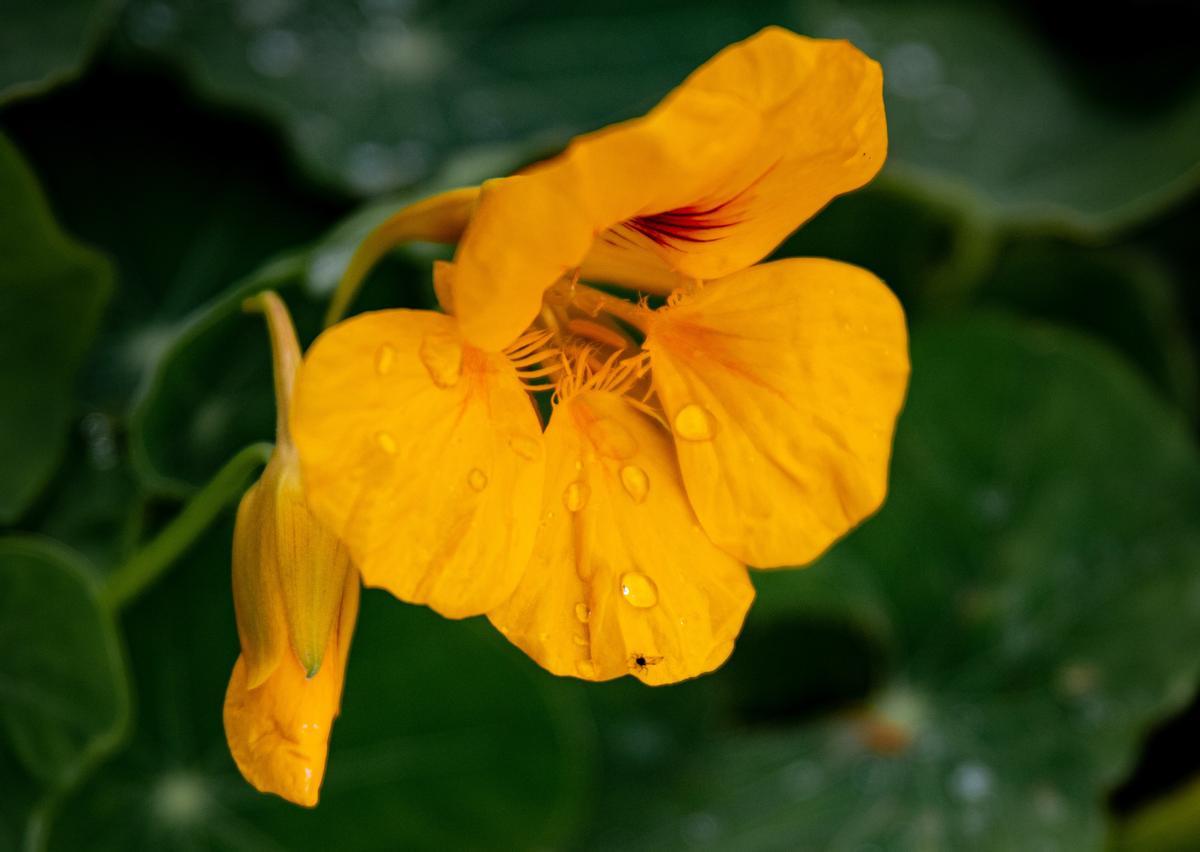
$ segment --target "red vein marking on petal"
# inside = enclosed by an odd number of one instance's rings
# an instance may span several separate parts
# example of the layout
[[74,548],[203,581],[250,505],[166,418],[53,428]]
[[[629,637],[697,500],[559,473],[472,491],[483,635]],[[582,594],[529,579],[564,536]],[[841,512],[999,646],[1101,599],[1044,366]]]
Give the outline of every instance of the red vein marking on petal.
[[[663,247],[683,248],[672,243],[704,244],[718,241],[726,235],[719,231],[741,224],[747,219],[734,210],[778,165],[777,160],[742,189],[724,200],[706,207],[691,205],[651,214],[632,217],[610,232],[631,242],[629,231],[636,233]],[[616,245],[606,234],[605,241]]]

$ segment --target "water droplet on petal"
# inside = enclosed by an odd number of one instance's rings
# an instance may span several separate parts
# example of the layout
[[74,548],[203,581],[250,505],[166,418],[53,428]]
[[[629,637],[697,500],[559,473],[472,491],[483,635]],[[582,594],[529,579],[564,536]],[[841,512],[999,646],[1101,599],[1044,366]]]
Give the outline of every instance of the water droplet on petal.
[[441,388],[449,388],[455,386],[461,377],[463,354],[461,342],[452,336],[443,334],[430,334],[423,337],[418,351],[418,355],[434,384]]
[[487,486],[489,481],[487,476],[480,468],[473,468],[468,475],[468,483],[471,488],[478,492],[482,492]]
[[394,365],[396,354],[395,348],[388,344],[382,344],[376,352],[375,367],[377,373],[382,376],[390,373]]
[[576,645],[583,647],[585,647],[589,644],[587,639],[583,636],[579,635],[574,635],[573,640]]
[[509,437],[508,442],[510,447],[518,456],[531,461],[537,459],[540,449],[540,441],[536,438],[523,434],[515,434]]
[[590,616],[590,609],[583,603],[576,603],[574,610],[576,618],[582,623],[587,623]]
[[649,479],[647,473],[640,467],[633,465],[625,465],[620,472],[620,478],[625,490],[636,503],[642,503],[646,498],[649,486]]
[[582,510],[586,506],[590,491],[586,483],[579,481],[572,481],[565,489],[563,495],[563,502],[567,509],[572,512],[577,512]]
[[621,592],[625,600],[634,607],[641,608],[653,607],[658,601],[657,587],[653,580],[645,574],[638,572],[626,572],[621,576],[620,585]]
[[398,448],[395,439],[387,432],[381,431],[376,434],[376,441],[379,447],[386,453],[390,455],[396,453]]
[[594,663],[590,660],[582,660],[577,663],[577,670],[580,676],[589,679],[594,679],[596,676],[596,668]]
[[704,441],[711,440],[714,434],[714,425],[711,415],[700,405],[693,403],[685,406],[678,411],[674,419],[674,429],[677,436],[687,441]]

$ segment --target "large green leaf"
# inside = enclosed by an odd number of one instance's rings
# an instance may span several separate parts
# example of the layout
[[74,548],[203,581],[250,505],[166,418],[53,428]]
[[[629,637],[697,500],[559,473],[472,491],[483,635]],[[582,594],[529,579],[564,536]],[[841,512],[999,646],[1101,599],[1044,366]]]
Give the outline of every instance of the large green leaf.
[[4,107],[0,121],[28,156],[63,222],[76,234],[108,252],[115,261],[120,285],[101,331],[96,353],[82,374],[81,394],[88,409],[119,421],[136,391],[191,314],[279,251],[314,240],[346,210],[346,204],[297,180],[278,139],[256,122],[201,106],[185,88],[160,72],[123,68],[104,58],[88,75],[43,97]]
[[[919,331],[913,342],[913,386],[898,438],[889,499],[883,511],[812,569],[757,574],[760,596],[734,661],[710,680],[727,711],[681,758],[654,764],[651,783],[611,795],[599,809],[622,817],[597,821],[598,848],[665,848],[690,845],[742,850],[807,849],[1100,849],[1105,831],[1103,797],[1125,772],[1148,725],[1190,698],[1196,686],[1200,637],[1200,460],[1185,430],[1122,364],[1097,346],[1063,332],[995,320],[960,320]],[[839,694],[851,697],[876,684],[863,711],[806,722],[823,697],[806,674],[829,658],[852,672]],[[847,624],[816,643],[800,628],[814,620]],[[657,696],[648,696],[644,712],[663,717]]]
[[12,144],[0,134],[0,292],[0,448],[0,523],[12,523],[46,485],[63,451],[73,409],[72,392],[77,370],[94,334],[111,287],[111,268],[103,257],[73,241],[58,227],[35,179]]
[[1105,340],[1135,364],[1175,404],[1194,418],[1198,397],[1195,350],[1189,335],[1177,284],[1162,263],[1151,254],[1134,250],[1085,248],[1050,239],[1015,240],[1000,255],[995,269],[981,282],[974,298],[981,305],[1004,308],[1080,329]]
[[1200,177],[1200,91],[1189,91],[1164,105],[1159,98],[1143,98],[1140,109],[1083,88],[1045,37],[1028,29],[1012,4],[966,3],[938,0],[796,5],[792,25],[815,34],[849,38],[883,63],[893,175],[949,196],[964,193],[992,219],[1030,223],[1051,223],[1079,230],[1107,230],[1141,218],[1193,188]]
[[321,804],[312,812],[255,792],[236,772],[225,743],[221,718],[222,698],[238,648],[228,580],[230,525],[225,523],[127,612],[126,623],[139,694],[139,728],[128,751],[111,762],[60,807],[49,848],[69,850],[185,849],[316,850],[553,848],[575,827],[592,772],[592,731],[577,691],[539,674],[485,624],[446,621],[424,609],[401,605],[380,591],[365,592],[349,664],[342,712],[335,727]]
[[541,0],[514,6],[480,0],[420,5],[351,2],[231,4],[218,9],[177,0],[131,0],[123,29],[142,48],[171,55],[206,89],[225,100],[255,107],[279,120],[313,173],[366,194],[412,184],[436,172],[448,158],[532,139],[559,146],[570,133],[587,130],[642,111],[722,46],[775,22],[815,35],[849,37],[885,64],[893,171],[900,177],[999,219],[1058,223],[1085,229],[1112,228],[1157,207],[1195,183],[1200,156],[1193,143],[1200,131],[1200,94],[1136,113],[1097,102],[1070,79],[1051,50],[1004,5],[930,0],[884,3],[663,3],[651,7],[625,0],[606,4],[603,10]]
[[75,73],[89,54],[98,35],[106,28],[120,4],[119,0],[56,0],[52,2],[24,2],[9,0],[2,8],[3,21],[0,30],[0,101],[13,97],[35,93],[61,79]]
[[[130,425],[131,450],[142,480],[158,491],[182,495],[201,484],[236,450],[255,440],[273,440],[275,415],[270,348],[263,318],[243,312],[243,303],[249,295],[269,287],[279,291],[289,306],[302,344],[312,340],[320,330],[327,300],[359,242],[370,229],[404,201],[391,201],[368,206],[346,219],[309,249],[299,250],[268,263],[190,315],[170,337],[133,410]],[[434,301],[429,272],[431,265],[423,247],[413,246],[375,270],[355,307],[433,307]]]
[[28,849],[30,844],[28,837],[37,830],[33,825],[39,805],[38,785],[10,751],[6,742],[0,741],[0,777],[3,781],[5,794],[0,797],[0,852],[17,852]]
[[[130,420],[130,448],[138,475],[153,490],[182,497],[209,479],[216,470],[241,447],[258,440],[273,440],[275,415],[271,354],[263,318],[243,312],[243,301],[252,294],[267,288],[287,288],[286,296],[296,295],[304,256],[295,254],[271,263],[212,302],[195,310],[169,340],[133,409]],[[301,295],[290,300],[301,326],[308,331],[319,321],[320,307]]]
[[124,661],[110,615],[99,600],[96,582],[90,567],[74,553],[46,539],[11,537],[0,539],[0,667],[0,726],[8,747],[29,774],[50,790],[61,790],[78,780],[85,768],[114,746],[124,731],[128,716],[128,696]]
[[112,419],[96,411],[85,416],[70,443],[65,461],[36,508],[24,522],[28,528],[55,539],[81,554],[104,576],[131,555],[142,534],[147,514],[146,501],[124,448],[125,441]]

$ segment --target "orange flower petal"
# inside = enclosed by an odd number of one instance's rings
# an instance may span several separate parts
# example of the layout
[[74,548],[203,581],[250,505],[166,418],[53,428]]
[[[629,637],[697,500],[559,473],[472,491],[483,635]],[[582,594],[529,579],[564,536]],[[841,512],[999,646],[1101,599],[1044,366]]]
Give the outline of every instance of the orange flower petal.
[[882,282],[859,267],[823,259],[791,259],[758,266],[708,285],[676,305],[656,313],[647,336],[655,388],[672,427],[688,496],[706,532],[719,547],[752,565],[766,567],[807,563],[880,505],[885,496],[894,424],[905,394],[909,369],[905,323],[900,304]]
[[347,573],[352,571],[348,551],[341,541],[330,533],[309,511],[300,483],[298,461],[292,452],[290,463],[282,469],[275,487],[275,509],[274,520],[276,568],[292,648],[308,676],[312,677],[320,668],[330,632],[335,622]]
[[403,600],[427,604],[449,618],[483,614],[510,595],[532,550],[544,473],[541,429],[537,416],[512,365],[503,354],[487,353],[462,343],[454,318],[432,312],[392,310],[359,315],[325,332],[308,352],[298,379],[292,425],[310,507],[347,546],[366,584],[384,587]]
[[246,680],[250,687],[258,686],[274,672],[289,643],[285,615],[277,571],[276,546],[269,498],[261,481],[251,486],[239,504],[234,531],[232,565],[234,606]]
[[499,630],[550,672],[601,681],[630,673],[651,685],[675,682],[713,670],[728,657],[754,594],[744,567],[714,547],[699,529],[686,500],[668,435],[661,426],[620,397],[608,392],[583,391],[558,405],[545,434],[548,459],[542,523],[530,565],[512,598],[488,616]]
[[762,259],[789,233],[837,195],[865,184],[880,169],[887,151],[879,66],[846,42],[811,40],[777,28],[769,28],[713,57],[645,117],[576,139],[562,155],[519,176],[486,183],[457,253],[456,303],[466,337],[487,349],[502,346],[523,330],[536,315],[543,290],[582,265],[584,276],[665,292],[684,279],[721,277]]
[[298,660],[290,654],[283,655],[278,666],[260,686],[250,686],[245,658],[239,655],[227,690],[224,709],[224,724],[229,748],[241,773],[257,790],[276,794],[296,804],[315,807],[324,773],[331,726],[339,711],[346,662],[357,613],[359,597],[359,580],[351,571],[345,579],[336,630],[331,632],[325,654],[326,663],[314,677],[308,679]]
[[808,39],[774,26],[741,43],[727,48],[695,72],[683,86],[745,98],[760,120],[760,132],[735,169],[722,175],[720,184],[674,208],[637,215],[598,238],[583,267],[583,276],[663,292],[669,278],[715,279],[745,268],[767,256],[782,240],[836,196],[864,185],[880,170],[886,157],[887,141],[880,66],[847,42]]

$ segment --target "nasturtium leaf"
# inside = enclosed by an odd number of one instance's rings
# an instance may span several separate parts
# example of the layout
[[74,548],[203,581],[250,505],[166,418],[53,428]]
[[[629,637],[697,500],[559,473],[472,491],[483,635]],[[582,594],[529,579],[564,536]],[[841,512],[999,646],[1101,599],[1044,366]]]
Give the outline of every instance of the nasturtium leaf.
[[7,742],[0,738],[0,787],[5,792],[0,798],[0,852],[27,852],[31,845],[36,849],[36,845],[29,842],[37,831],[38,814],[44,803],[39,786],[12,752]]
[[864,189],[837,198],[788,238],[774,254],[778,257],[827,257],[861,266],[879,276],[900,298],[907,310],[919,309],[932,298],[929,288],[955,261],[955,246],[959,237],[960,219],[956,212],[945,205],[918,198],[896,182],[880,178]]
[[252,106],[280,121],[311,172],[366,195],[413,184],[436,173],[447,157],[536,137],[555,141],[643,111],[721,47],[768,24],[783,24],[808,35],[849,38],[884,64],[892,170],[922,190],[983,209],[993,219],[1048,222],[1089,230],[1113,228],[1151,211],[1196,182],[1200,163],[1193,141],[1200,133],[1200,92],[1135,112],[1104,104],[1068,76],[1053,48],[1006,6],[930,0],[796,4],[773,0],[756,4],[667,2],[650,9],[628,0],[606,4],[602,16],[594,8],[540,0],[506,12],[486,0],[447,5],[331,2],[316,7],[284,3],[245,3],[214,9],[176,0],[130,0],[122,29],[138,47],[173,57],[207,90],[225,101]]
[[1188,91],[1175,100],[1138,110],[1081,88],[1049,41],[1031,29],[1010,5],[927,0],[899,3],[862,0],[853,3],[796,5],[790,24],[816,35],[848,38],[883,63],[892,173],[929,190],[953,196],[964,192],[989,216],[1002,221],[1052,224],[1082,231],[1110,230],[1146,216],[1177,198],[1200,180],[1200,153],[1193,141],[1200,135],[1200,91]]
[[62,789],[79,780],[81,773],[116,744],[127,724],[129,699],[124,659],[110,614],[100,601],[93,571],[78,555],[48,539],[10,536],[0,539],[0,685],[0,736],[28,773],[47,789]]
[[[130,444],[138,472],[151,489],[180,495],[203,483],[235,451],[253,441],[274,439],[275,407],[271,360],[266,327],[260,314],[247,314],[242,307],[247,296],[266,288],[278,289],[290,309],[303,346],[319,334],[328,299],[359,242],[377,223],[413,199],[374,203],[351,215],[318,242],[267,263],[215,299],[197,309],[172,333],[133,410],[130,423]],[[398,307],[435,308],[430,277],[431,257],[423,246],[410,246],[393,261],[380,262],[352,309]]]
[[1196,838],[1200,836],[1200,779],[1193,779],[1179,788],[1152,802],[1118,822],[1114,827],[1109,852],[1191,852],[1195,848]]
[[125,436],[114,419],[97,411],[84,416],[72,432],[64,462],[35,508],[23,521],[24,527],[52,538],[84,556],[103,578],[131,554],[143,534],[148,512],[147,501],[128,456]]
[[33,2],[5,2],[3,10],[3,21],[0,27],[0,102],[13,97],[34,94],[58,81],[75,73],[86,60],[96,40],[106,30],[120,5],[119,0],[57,0],[53,3]]
[[578,690],[540,674],[483,622],[447,622],[425,609],[403,605],[379,591],[365,591],[349,661],[341,715],[334,725],[327,772],[318,807],[310,811],[254,791],[238,774],[225,744],[221,710],[226,686],[238,649],[228,578],[230,524],[219,525],[166,577],[127,611],[125,622],[139,697],[138,728],[128,749],[103,767],[59,807],[49,843],[50,850],[122,850],[133,849],[340,850],[557,849],[578,823],[593,769],[593,732]]
[[85,76],[42,97],[5,106],[0,123],[27,155],[63,223],[74,233],[107,252],[115,262],[119,283],[94,352],[81,375],[80,392],[87,411],[121,419],[136,392],[188,317],[277,253],[315,239],[347,209],[345,202],[298,179],[278,138],[258,122],[199,103],[189,90],[159,71],[125,67],[105,57]]
[[319,320],[321,308],[310,300],[293,298],[304,266],[303,253],[277,259],[196,311],[170,337],[132,411],[130,419],[130,450],[139,478],[151,491],[182,496],[206,482],[235,451],[257,440],[274,440],[275,406],[269,341],[262,315],[243,311],[246,298],[264,289],[282,289],[300,325],[310,331]]
[[111,287],[111,267],[103,257],[73,240],[58,227],[34,176],[12,144],[0,134],[0,275],[0,482],[0,524],[14,522],[46,484],[61,457],[74,408],[73,389],[79,365],[92,340]]
[[[136,46],[173,57],[207,90],[223,100],[253,106],[281,122],[311,172],[362,194],[373,194],[418,182],[438,172],[447,160],[543,136],[559,145],[569,133],[635,113],[680,80],[699,58],[712,54],[728,40],[769,21],[769,13],[674,2],[648,16],[644,5],[626,1],[608,4],[603,17],[581,7],[540,2],[510,11],[484,0],[446,5],[332,2],[317,7],[277,3],[251,3],[201,9],[177,0],[134,0],[126,9],[122,29]],[[147,21],[161,18],[169,25],[146,26]]]
[[1001,252],[995,270],[980,283],[974,302],[1074,327],[1106,341],[1138,366],[1169,400],[1195,418],[1198,395],[1196,357],[1175,282],[1161,262],[1152,255],[1134,250],[1085,248],[1049,238],[1014,240]]
[[[812,568],[756,575],[760,595],[738,652],[712,684],[725,695],[729,719],[693,741],[687,760],[658,766],[652,784],[621,792],[622,819],[595,824],[595,848],[824,849],[932,850],[1101,849],[1105,833],[1104,796],[1128,770],[1148,725],[1188,700],[1196,689],[1200,630],[1200,461],[1187,431],[1135,374],[1105,349],[1069,332],[992,317],[959,320],[918,330],[913,339],[913,384],[898,434],[889,499],[880,513]],[[842,618],[885,648],[886,669],[861,680],[876,686],[861,710],[810,722],[803,710],[808,679],[792,671],[814,666],[811,644],[779,642],[761,662],[740,656],[750,640],[804,618]],[[747,712],[745,691],[728,687],[755,665],[776,689],[798,689],[798,719]],[[881,657],[867,643],[851,641],[835,655],[853,666]]]
[[[301,250],[271,261],[184,320],[168,341],[131,413],[129,439],[135,467],[142,482],[153,491],[181,496],[203,484],[234,452],[253,441],[274,439],[275,406],[269,338],[262,315],[243,310],[245,298],[264,289],[277,289],[289,307],[303,346],[319,333],[327,298],[313,294],[313,276],[330,275],[330,263],[343,264],[350,259],[341,239],[329,239],[312,251]],[[406,263],[384,264],[373,278],[380,286],[380,305],[426,307],[432,307],[427,260],[425,273]]]

